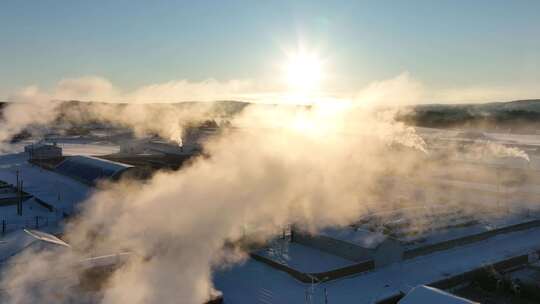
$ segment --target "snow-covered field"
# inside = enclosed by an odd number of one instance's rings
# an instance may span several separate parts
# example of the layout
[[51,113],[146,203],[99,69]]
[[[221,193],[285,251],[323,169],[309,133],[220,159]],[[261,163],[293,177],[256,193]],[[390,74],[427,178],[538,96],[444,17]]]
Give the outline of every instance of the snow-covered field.
[[36,202],[34,198],[31,198],[23,203],[22,215],[17,214],[17,205],[1,206],[0,209],[0,224],[6,226],[1,229],[5,229],[4,233],[8,233],[25,228],[29,228],[38,229],[49,232],[59,232],[61,226],[62,214],[59,212],[52,212]]

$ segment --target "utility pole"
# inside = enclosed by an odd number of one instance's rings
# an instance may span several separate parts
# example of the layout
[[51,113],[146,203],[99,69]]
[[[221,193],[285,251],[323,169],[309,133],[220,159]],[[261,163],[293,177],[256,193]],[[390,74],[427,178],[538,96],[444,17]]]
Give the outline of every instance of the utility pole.
[[20,184],[18,178],[17,179],[17,184],[16,188],[17,194],[17,215],[21,216],[20,215],[20,205],[21,197]]
[[324,288],[324,294],[325,304],[328,304],[328,295],[327,288]]
[[22,216],[23,210],[22,205],[23,197],[23,182],[21,179],[20,183],[19,192],[19,198],[17,208],[17,212],[19,216]]
[[500,178],[500,168],[497,167],[496,169],[497,187],[497,203],[499,211],[500,213],[502,209],[501,201]]

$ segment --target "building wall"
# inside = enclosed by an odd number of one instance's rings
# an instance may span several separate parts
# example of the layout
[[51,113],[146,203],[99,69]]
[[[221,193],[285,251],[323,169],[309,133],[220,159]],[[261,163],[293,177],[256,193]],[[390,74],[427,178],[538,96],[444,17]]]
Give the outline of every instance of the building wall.
[[129,154],[136,154],[144,152],[143,143],[139,141],[125,141],[127,142],[122,142],[120,145],[120,153]]
[[403,256],[404,250],[403,246],[399,242],[399,241],[388,238],[380,244],[376,249],[374,255],[375,268],[383,267],[403,260]]
[[33,160],[47,159],[58,158],[62,157],[62,148],[58,147],[59,146],[47,145],[42,145],[44,146],[29,147],[25,147],[25,152],[29,153],[30,159]]

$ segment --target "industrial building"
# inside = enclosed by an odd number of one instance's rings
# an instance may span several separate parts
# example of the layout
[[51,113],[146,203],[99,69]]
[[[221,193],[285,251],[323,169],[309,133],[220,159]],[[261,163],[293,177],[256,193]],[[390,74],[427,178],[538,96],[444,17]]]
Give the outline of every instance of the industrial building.
[[375,267],[382,267],[402,260],[404,250],[404,246],[397,240],[379,233],[373,232],[359,228],[350,228],[348,229],[327,229],[316,235],[311,235],[304,232],[295,232],[293,240],[294,242],[318,249],[352,261],[359,262],[373,260]]
[[[504,217],[480,220],[458,212],[449,212],[443,209],[431,208],[429,213],[419,208],[424,212],[415,212],[416,216],[430,222],[424,225],[433,227],[421,231],[411,227],[411,221],[416,221],[406,216],[398,217],[401,212],[396,211],[393,218],[386,213],[384,219],[377,219],[371,216],[371,221],[340,228],[327,228],[315,234],[292,228],[289,238],[285,238],[279,241],[277,247],[272,243],[266,248],[251,254],[257,259],[271,265],[280,264],[278,268],[287,272],[298,278],[302,278],[294,264],[282,259],[283,255],[295,256],[294,250],[302,250],[318,257],[321,252],[336,257],[335,260],[344,259],[350,263],[337,263],[320,273],[308,271],[309,275],[321,278],[335,279],[356,273],[360,273],[381,268],[410,259],[482,241],[500,235],[540,227],[540,215],[529,213],[508,214]],[[310,250],[293,245],[285,244],[282,242],[298,244],[315,250]],[[287,248],[284,252],[283,247]],[[395,223],[404,223],[399,225]]]
[[30,161],[36,161],[52,159],[57,159],[62,157],[62,148],[55,143],[51,144],[43,143],[38,143],[34,144],[26,145],[24,148],[25,153],[27,153]]
[[130,155],[151,154],[165,155],[169,154],[174,155],[184,155],[190,152],[189,151],[185,151],[182,146],[175,142],[153,139],[133,139],[124,141],[120,145],[120,154]]
[[0,181],[0,206],[15,205],[19,204],[24,201],[32,197],[32,196],[20,189],[2,181]]
[[218,126],[209,122],[208,124],[197,127],[190,127],[185,129],[182,135],[183,136],[177,140],[169,140],[157,137],[134,139],[126,140],[120,143],[120,154],[130,155],[145,154],[171,155],[182,156],[197,154],[202,152],[204,143],[213,136],[216,135],[219,130]]

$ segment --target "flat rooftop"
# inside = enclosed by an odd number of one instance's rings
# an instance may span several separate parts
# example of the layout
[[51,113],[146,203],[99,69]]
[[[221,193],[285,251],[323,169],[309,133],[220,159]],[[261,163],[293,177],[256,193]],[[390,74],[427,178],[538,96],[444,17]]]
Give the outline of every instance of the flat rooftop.
[[256,252],[255,253],[296,270],[305,273],[315,273],[328,271],[352,265],[354,262],[313,248],[285,240],[286,241],[273,242],[272,245]]
[[383,241],[387,238],[383,233],[379,232],[373,232],[366,229],[361,228],[347,227],[341,228],[330,228],[322,230],[319,234],[328,237],[358,245],[364,248],[374,249]]
[[509,214],[503,217],[496,217],[489,219],[482,219],[475,224],[463,227],[453,227],[446,229],[428,231],[420,235],[400,238],[399,240],[405,244],[407,249],[430,245],[454,239],[456,239],[481,233],[497,229],[540,219],[540,216],[532,214],[529,217],[524,214]]
[[[472,244],[411,259],[363,274],[325,283],[318,284],[315,290],[315,301],[324,301],[323,291],[326,287],[330,303],[350,303],[367,304],[396,294],[401,291],[406,292],[415,286],[430,283],[477,268],[483,265],[500,261],[513,256],[517,256],[540,248],[540,227],[528,230],[500,235]],[[225,302],[232,304],[248,304],[261,302],[270,303],[304,303],[309,284],[301,283],[285,273],[257,261],[250,259],[245,263],[234,267],[228,270],[219,272],[214,275],[214,281],[216,288],[223,292]]]

